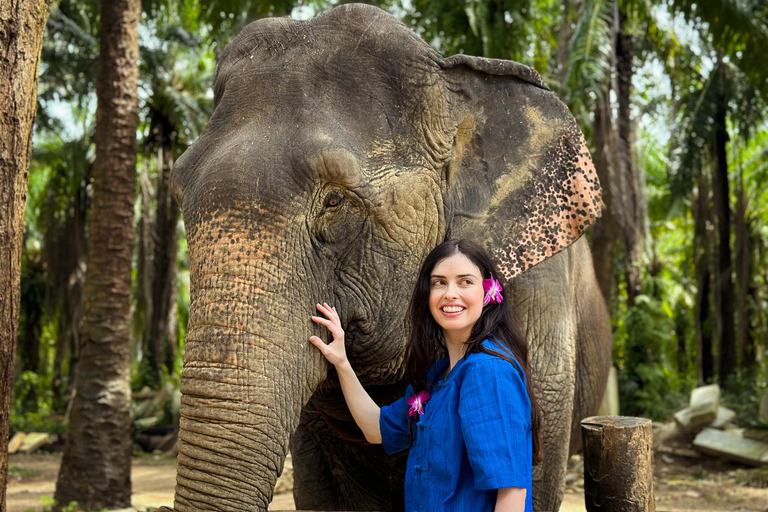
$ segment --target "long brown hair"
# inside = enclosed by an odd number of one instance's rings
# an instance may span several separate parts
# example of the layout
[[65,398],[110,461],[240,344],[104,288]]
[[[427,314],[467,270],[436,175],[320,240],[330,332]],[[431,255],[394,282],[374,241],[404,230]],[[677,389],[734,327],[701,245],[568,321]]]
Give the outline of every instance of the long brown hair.
[[[433,317],[429,309],[430,277],[435,266],[441,261],[457,253],[462,254],[478,267],[484,279],[492,278],[497,279],[499,274],[493,261],[482,247],[470,240],[448,240],[435,247],[425,258],[412,294],[409,310],[411,332],[406,351],[406,378],[415,391],[430,389],[431,385],[426,378],[426,372],[436,360],[446,356],[447,352],[442,330]],[[504,351],[512,355],[525,372],[527,391],[531,405],[532,450],[534,466],[542,462],[543,456],[540,438],[541,414],[532,384],[533,377],[528,362],[528,345],[525,336],[514,320],[509,291],[504,291],[505,299],[501,304],[494,303],[484,307],[480,317],[473,327],[467,343],[466,354],[480,352],[499,357],[512,363],[512,359],[506,354],[488,350],[481,343],[490,335]]]

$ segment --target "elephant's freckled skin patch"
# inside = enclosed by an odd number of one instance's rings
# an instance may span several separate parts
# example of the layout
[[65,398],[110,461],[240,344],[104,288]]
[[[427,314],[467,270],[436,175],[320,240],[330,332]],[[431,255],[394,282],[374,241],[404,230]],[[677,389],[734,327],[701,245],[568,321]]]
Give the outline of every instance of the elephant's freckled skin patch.
[[[550,150],[557,155],[555,159],[548,160],[539,171],[550,177],[538,183],[533,197],[537,198],[528,214],[522,217],[528,219],[520,234],[522,240],[512,249],[498,249],[494,254],[500,261],[499,269],[508,280],[527,268],[551,256],[577,239],[587,227],[599,217],[602,204],[600,199],[599,186],[596,173],[586,150],[584,139],[574,122],[572,131],[562,136]],[[590,200],[578,202],[571,199],[588,192]],[[581,173],[572,173],[574,168],[580,169]]]

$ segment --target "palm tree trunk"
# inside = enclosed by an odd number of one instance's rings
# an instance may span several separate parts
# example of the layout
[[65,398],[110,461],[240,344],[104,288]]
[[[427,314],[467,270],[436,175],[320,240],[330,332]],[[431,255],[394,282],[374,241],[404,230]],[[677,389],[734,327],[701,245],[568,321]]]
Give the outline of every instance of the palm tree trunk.
[[[53,364],[53,386],[54,408],[57,412],[65,413],[73,382],[65,372],[65,362],[72,369],[76,362],[78,351],[80,323],[82,316],[82,294],[87,266],[87,250],[86,223],[89,204],[87,189],[90,178],[90,166],[80,182],[78,192],[67,200],[65,219],[62,226],[54,223],[49,225],[45,234],[43,256],[49,278],[48,299],[51,304],[51,311],[56,315],[57,323],[55,352]],[[57,202],[61,200],[61,194],[50,193],[49,198],[51,211],[55,210]],[[57,169],[58,180],[70,179],[63,165]],[[49,192],[55,186],[51,181]]]
[[642,237],[640,208],[637,185],[638,181],[632,155],[633,135],[630,115],[633,47],[631,38],[627,32],[627,16],[616,4],[618,27],[615,44],[616,60],[618,112],[617,122],[618,144],[618,171],[621,196],[618,206],[622,226],[621,233],[623,238],[625,269],[625,276],[627,287],[628,305],[632,305],[635,299],[642,291],[641,273]]
[[717,251],[716,306],[719,328],[720,349],[719,354],[719,379],[722,386],[728,377],[734,373],[736,368],[736,348],[734,300],[730,238],[730,222],[731,214],[729,200],[729,188],[727,158],[727,147],[728,137],[726,123],[726,99],[723,91],[725,79],[725,69],[723,65],[719,65],[716,72],[718,76],[716,83],[718,89],[715,114],[713,124],[714,138],[712,148],[713,158],[712,173],[714,213],[717,229]]
[[687,309],[681,299],[675,305],[675,309],[674,313],[675,321],[676,351],[676,369],[679,375],[688,375],[689,359],[686,343],[688,322],[687,315]]
[[129,385],[130,335],[131,258],[134,239],[134,210],[136,179],[136,152],[138,60],[138,26],[141,5],[139,0],[115,0],[102,3],[99,68],[97,94],[96,156],[94,166],[93,212],[91,221],[89,262],[84,295],[85,305],[82,348],[75,386],[75,396],[71,408],[70,429],[56,486],[55,499],[63,505],[75,500],[86,510],[129,507],[131,502],[130,463],[130,389]]
[[610,84],[607,82],[603,97],[597,99],[594,116],[594,141],[595,147],[594,164],[600,181],[604,206],[601,216],[592,228],[591,248],[593,259],[593,265],[598,283],[606,303],[610,305],[612,300],[614,287],[611,260],[613,245],[617,230],[613,198],[613,189],[615,185],[615,167],[613,157],[615,153],[615,140],[613,135],[612,116],[609,97]]
[[[562,15],[562,23],[559,32],[559,41],[555,53],[558,65],[556,78],[563,88],[568,68],[569,44],[574,32],[572,16],[571,0],[563,0],[561,5]],[[578,12],[578,6],[573,6],[573,12]]]
[[761,264],[761,236],[758,230],[749,230],[750,263],[751,273],[749,291],[749,301],[753,306],[753,312],[754,324],[751,330],[751,338],[748,342],[749,346],[747,351],[755,364],[759,361],[758,354],[762,354],[766,347],[765,341],[768,337],[768,313],[762,306],[768,302],[766,294],[766,287],[758,283],[768,283],[768,266]]
[[171,316],[176,314],[176,261],[178,240],[177,229],[180,213],[178,207],[170,195],[169,183],[170,173],[173,163],[171,136],[172,128],[164,125],[159,128],[158,141],[158,163],[155,219],[148,231],[147,237],[151,240],[146,249],[151,255],[144,273],[151,276],[145,302],[146,319],[145,326],[145,352],[155,385],[160,385],[163,364],[171,373],[175,354],[177,322]]
[[6,510],[6,494],[8,463],[7,442],[10,425],[10,409],[19,314],[21,266],[25,206],[28,186],[28,173],[32,144],[32,135],[36,109],[39,64],[44,28],[49,14],[50,0],[0,0],[0,84],[0,110],[3,114],[0,118],[0,270],[0,332],[0,510]]
[[751,353],[749,340],[750,320],[750,307],[749,302],[751,274],[750,247],[750,226],[747,216],[747,201],[743,181],[743,170],[739,168],[737,188],[737,202],[735,216],[735,266],[737,285],[736,307],[738,311],[737,337],[738,347],[738,363],[740,368],[747,369],[753,367],[754,361]]
[[710,194],[706,177],[701,171],[698,176],[698,184],[696,197],[692,205],[694,221],[694,260],[696,288],[695,311],[695,322],[697,346],[697,368],[698,380],[700,384],[705,384],[710,382],[714,376],[714,369],[712,355],[712,325],[710,295],[711,276],[709,239],[707,226],[710,214],[709,198]]
[[177,226],[180,214],[179,208],[171,196],[169,185],[170,174],[173,164],[173,151],[170,129],[164,131],[161,142],[162,157],[160,161],[161,171],[158,176],[157,190],[156,231],[155,269],[153,286],[153,301],[156,305],[150,332],[157,341],[157,345],[161,348],[157,361],[158,365],[165,364],[168,371],[172,372],[175,353],[176,336],[175,327],[172,333],[169,327],[177,325],[170,318],[171,313],[175,314],[176,310],[172,305],[176,300],[176,259],[178,248]]
[[154,378],[158,373],[159,369],[152,367],[152,359],[148,356],[153,352],[152,340],[148,335],[153,306],[152,299],[153,264],[152,259],[154,255],[154,242],[152,228],[151,209],[152,189],[147,160],[142,165],[139,181],[141,204],[141,216],[139,222],[137,277],[138,289],[136,296],[136,307],[135,311],[137,327],[140,328],[139,342],[136,352],[136,362],[142,362],[148,357],[146,364],[150,365],[150,372],[153,382],[146,383],[155,389],[159,384],[159,379]]

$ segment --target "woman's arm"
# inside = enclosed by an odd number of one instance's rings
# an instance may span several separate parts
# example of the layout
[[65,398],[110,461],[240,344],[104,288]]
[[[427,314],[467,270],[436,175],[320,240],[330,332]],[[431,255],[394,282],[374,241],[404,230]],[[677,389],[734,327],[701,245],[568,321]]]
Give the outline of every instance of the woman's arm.
[[367,441],[372,444],[382,444],[381,433],[379,424],[380,414],[380,409],[361,385],[347,358],[344,343],[344,332],[341,326],[339,317],[335,309],[324,303],[323,305],[317,304],[317,309],[323,313],[327,318],[312,316],[312,320],[326,326],[333,336],[333,341],[327,345],[319,337],[315,336],[310,337],[310,342],[317,347],[330,363],[336,368],[344,397],[355,421],[363,432]]
[[524,512],[525,508],[526,492],[528,491],[524,488],[512,487],[508,487],[498,489],[495,512]]
[[354,371],[348,361],[340,365],[335,366],[338,374],[344,396],[350,410],[357,424],[363,432],[367,441],[372,444],[381,444],[382,440],[380,428],[380,408],[370,397],[360,383]]

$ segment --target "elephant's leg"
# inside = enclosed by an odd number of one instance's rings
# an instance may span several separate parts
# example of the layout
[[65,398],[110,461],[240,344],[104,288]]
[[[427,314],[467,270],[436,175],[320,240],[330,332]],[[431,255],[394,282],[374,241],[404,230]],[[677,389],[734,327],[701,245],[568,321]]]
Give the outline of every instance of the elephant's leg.
[[582,238],[572,246],[573,254],[572,263],[576,297],[577,342],[576,349],[576,386],[570,446],[571,455],[581,449],[581,435],[580,422],[583,418],[597,414],[603,396],[612,358],[612,333],[609,313],[595,277],[591,254],[586,239]]
[[533,468],[533,506],[535,511],[558,511],[562,500],[568,454],[574,394],[575,374],[575,324],[573,304],[573,292],[569,270],[567,249],[517,277],[512,284],[515,315],[528,339],[530,347],[529,357],[539,404],[542,411],[542,439],[545,459],[543,463]]
[[[310,404],[302,413],[301,425],[292,438],[291,445],[294,468],[294,497],[297,509],[318,510],[384,510],[396,512],[402,511],[404,506],[404,479],[406,452],[389,458],[380,445],[359,445],[342,439],[330,428],[317,411],[312,410]],[[351,432],[357,428],[350,423],[333,419],[335,427]]]
[[310,421],[317,421],[317,418],[310,418],[305,409],[301,415],[300,425],[291,438],[290,446],[292,457],[294,474],[293,493],[296,509],[333,510],[341,510],[341,502],[338,494],[339,490],[334,480],[332,470],[323,452],[319,447],[316,438],[306,424]]

